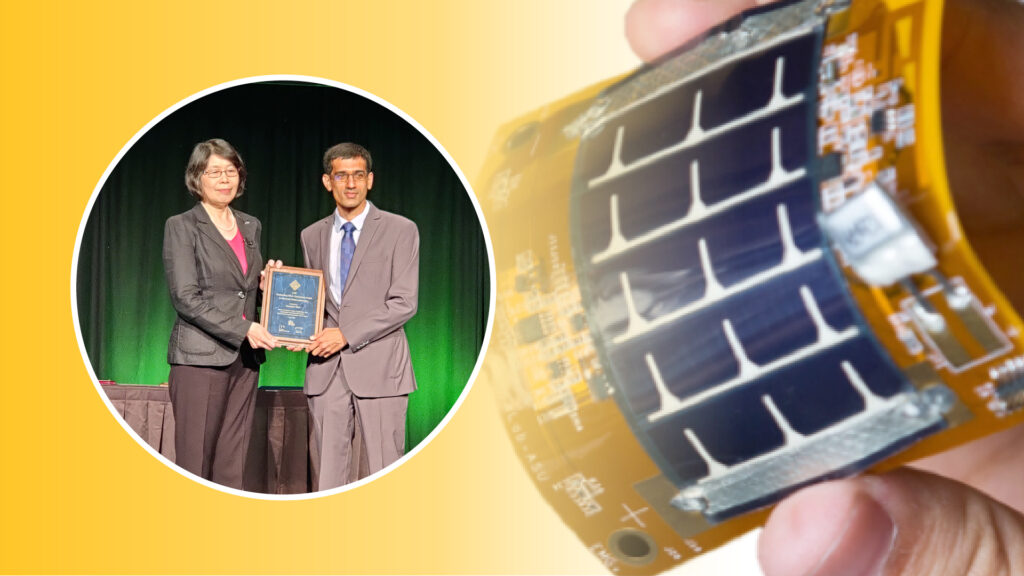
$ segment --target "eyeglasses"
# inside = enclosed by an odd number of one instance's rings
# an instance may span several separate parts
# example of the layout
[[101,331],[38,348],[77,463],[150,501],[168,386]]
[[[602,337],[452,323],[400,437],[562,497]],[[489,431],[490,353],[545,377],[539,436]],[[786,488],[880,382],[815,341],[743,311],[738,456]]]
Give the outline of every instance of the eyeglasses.
[[365,171],[357,171],[353,172],[337,172],[332,174],[332,178],[338,183],[346,182],[351,178],[358,184],[362,183],[367,179],[368,173]]
[[222,175],[226,175],[230,179],[237,178],[239,175],[238,169],[230,168],[225,170],[217,169],[204,171],[203,175],[211,179],[220,179]]

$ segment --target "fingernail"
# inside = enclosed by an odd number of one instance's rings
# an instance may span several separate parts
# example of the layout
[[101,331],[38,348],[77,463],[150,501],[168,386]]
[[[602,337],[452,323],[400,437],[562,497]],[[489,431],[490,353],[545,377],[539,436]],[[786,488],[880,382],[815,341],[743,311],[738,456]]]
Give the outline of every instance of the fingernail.
[[808,576],[875,576],[881,573],[894,546],[897,530],[894,520],[879,503],[867,494],[861,492],[855,498],[845,518],[843,527],[838,536],[826,551],[817,567],[810,572]]

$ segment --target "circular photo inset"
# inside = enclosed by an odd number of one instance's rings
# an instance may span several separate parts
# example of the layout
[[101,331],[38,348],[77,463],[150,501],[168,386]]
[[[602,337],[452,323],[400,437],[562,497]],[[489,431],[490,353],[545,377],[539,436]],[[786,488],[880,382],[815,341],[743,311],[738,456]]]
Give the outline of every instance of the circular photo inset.
[[454,414],[477,370],[489,333],[494,296],[490,245],[481,212],[463,175],[441,146],[417,123],[382,100],[349,87],[307,77],[279,76],[244,80],[210,89],[173,107],[140,131],[115,159],[94,192],[79,231],[72,298],[80,346],[106,404],[141,445],[196,480],[225,491],[263,498],[292,499],[345,490],[378,476],[427,443]]

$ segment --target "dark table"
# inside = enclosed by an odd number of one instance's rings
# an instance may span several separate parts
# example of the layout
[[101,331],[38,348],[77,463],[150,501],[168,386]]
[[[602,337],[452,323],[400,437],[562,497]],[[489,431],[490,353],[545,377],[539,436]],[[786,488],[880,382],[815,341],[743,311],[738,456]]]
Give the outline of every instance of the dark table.
[[[301,389],[264,387],[258,389],[256,409],[243,484],[246,491],[274,494],[294,494],[316,491],[316,470],[309,457],[309,434],[312,429],[306,397]],[[174,419],[167,386],[125,385],[104,385],[102,387],[118,413],[141,438],[170,461],[175,461],[174,434]],[[367,464],[363,456],[361,435],[357,425],[353,448],[353,481],[366,475]]]

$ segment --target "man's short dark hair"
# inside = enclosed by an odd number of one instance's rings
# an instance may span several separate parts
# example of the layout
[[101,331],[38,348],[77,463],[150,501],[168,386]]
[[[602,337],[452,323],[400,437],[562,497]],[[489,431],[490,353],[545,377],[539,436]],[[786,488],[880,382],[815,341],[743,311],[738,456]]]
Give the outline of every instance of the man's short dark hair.
[[241,197],[244,192],[247,173],[243,159],[231,144],[222,139],[215,138],[196,144],[193,149],[186,168],[185,177],[186,186],[191,196],[198,200],[202,200],[202,194],[201,179],[212,155],[218,155],[230,161],[235,167],[239,174],[239,180],[236,197]]
[[365,160],[367,172],[372,172],[372,159],[368,150],[362,146],[354,143],[347,142],[334,145],[325,152],[323,159],[323,173],[330,175],[333,167],[332,164],[334,159],[343,159],[362,158]]

